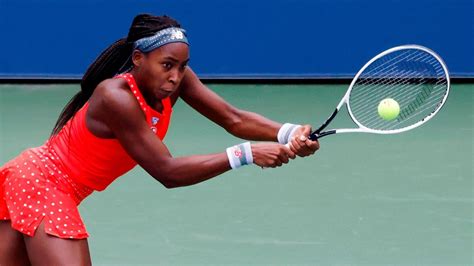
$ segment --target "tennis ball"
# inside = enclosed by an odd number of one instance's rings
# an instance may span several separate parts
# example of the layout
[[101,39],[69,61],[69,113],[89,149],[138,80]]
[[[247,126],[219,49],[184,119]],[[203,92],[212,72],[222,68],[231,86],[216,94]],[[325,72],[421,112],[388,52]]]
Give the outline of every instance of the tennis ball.
[[378,113],[382,119],[389,121],[394,119],[399,115],[400,109],[398,102],[391,98],[386,98],[381,101],[378,106]]

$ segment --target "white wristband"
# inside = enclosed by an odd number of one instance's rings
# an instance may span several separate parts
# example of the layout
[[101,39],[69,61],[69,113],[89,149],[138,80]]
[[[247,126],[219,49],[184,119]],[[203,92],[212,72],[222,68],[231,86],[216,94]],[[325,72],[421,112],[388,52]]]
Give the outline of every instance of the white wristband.
[[247,142],[227,148],[226,151],[228,158],[230,166],[234,169],[238,168],[244,165],[248,165],[253,163],[253,156],[252,154],[250,142]]
[[286,144],[290,142],[292,136],[297,129],[301,127],[301,125],[297,125],[288,123],[285,123],[279,130],[277,137],[279,143],[282,144]]

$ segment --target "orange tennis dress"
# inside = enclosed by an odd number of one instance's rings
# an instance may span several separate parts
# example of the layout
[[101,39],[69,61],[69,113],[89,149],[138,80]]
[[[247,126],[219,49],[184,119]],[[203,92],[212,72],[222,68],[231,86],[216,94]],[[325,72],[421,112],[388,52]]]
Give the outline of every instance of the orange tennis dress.
[[[81,201],[95,190],[102,191],[117,178],[132,169],[137,164],[126,152],[117,139],[106,139],[98,138],[90,132],[86,125],[86,113],[89,106],[88,101],[65,126],[42,146],[25,150],[18,156],[0,168],[0,220],[10,220],[13,228],[32,237],[43,220],[46,233],[62,238],[82,239],[89,237],[77,207]],[[160,113],[148,106],[139,90],[132,75],[127,73],[116,77],[125,79],[140,105],[144,113],[151,130],[163,141],[168,129],[172,111],[170,98],[162,99],[163,111]]]

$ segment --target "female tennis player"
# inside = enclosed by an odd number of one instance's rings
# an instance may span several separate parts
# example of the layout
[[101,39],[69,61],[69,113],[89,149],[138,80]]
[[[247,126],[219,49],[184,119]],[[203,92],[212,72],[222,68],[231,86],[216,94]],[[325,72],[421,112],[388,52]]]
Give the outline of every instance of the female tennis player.
[[[81,82],[81,91],[66,105],[57,122],[50,137],[44,145],[26,150],[0,168],[0,265],[67,265],[71,264],[90,265],[91,261],[87,240],[88,234],[77,208],[78,204],[95,190],[102,191],[114,180],[139,164],[154,178],[168,188],[192,185],[244,165],[255,164],[261,167],[277,167],[298,156],[307,156],[314,153],[319,147],[318,143],[307,138],[311,126],[300,126],[287,123],[282,125],[251,112],[240,110],[232,106],[203,85],[188,65],[189,58],[189,44],[185,32],[176,21],[166,16],[143,15],[135,16],[127,38],[120,39],[105,50],[88,69]],[[248,142],[227,148],[225,152],[174,158],[162,142],[167,131],[173,106],[179,97],[196,110],[234,135],[244,139],[268,142],[252,144]]]

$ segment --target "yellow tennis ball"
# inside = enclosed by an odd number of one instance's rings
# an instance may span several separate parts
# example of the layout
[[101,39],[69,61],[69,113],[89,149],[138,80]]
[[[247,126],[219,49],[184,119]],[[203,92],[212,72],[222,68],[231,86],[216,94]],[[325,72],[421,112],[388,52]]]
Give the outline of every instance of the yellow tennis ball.
[[378,113],[382,119],[389,121],[394,119],[399,115],[400,109],[398,102],[391,98],[386,98],[381,101],[378,106]]

